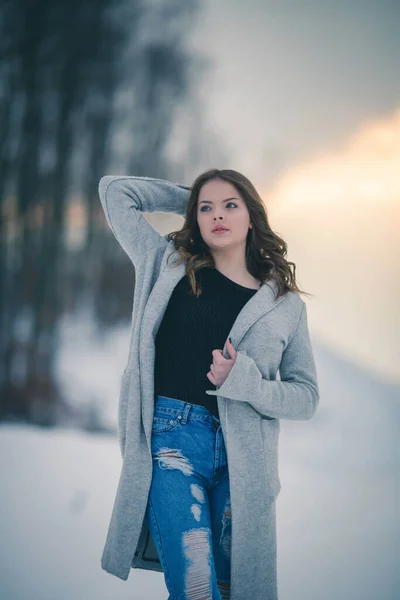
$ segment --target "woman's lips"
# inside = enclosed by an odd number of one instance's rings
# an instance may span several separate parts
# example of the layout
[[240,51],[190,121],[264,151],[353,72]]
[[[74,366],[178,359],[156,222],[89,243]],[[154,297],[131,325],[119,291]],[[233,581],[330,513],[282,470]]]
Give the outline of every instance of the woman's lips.
[[228,229],[218,229],[220,230],[216,230],[211,233],[215,234],[221,234],[225,233],[229,231]]

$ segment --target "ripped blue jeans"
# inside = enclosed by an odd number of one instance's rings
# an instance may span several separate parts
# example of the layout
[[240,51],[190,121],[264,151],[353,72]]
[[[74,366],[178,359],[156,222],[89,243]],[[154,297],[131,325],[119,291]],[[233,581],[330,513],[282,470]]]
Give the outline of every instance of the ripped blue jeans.
[[229,489],[229,479],[226,450],[220,421],[205,407],[169,397],[158,395],[155,402],[152,435],[153,472],[146,513],[146,519],[160,559],[169,596],[168,600],[189,600],[208,598],[214,600],[230,600],[231,511]]

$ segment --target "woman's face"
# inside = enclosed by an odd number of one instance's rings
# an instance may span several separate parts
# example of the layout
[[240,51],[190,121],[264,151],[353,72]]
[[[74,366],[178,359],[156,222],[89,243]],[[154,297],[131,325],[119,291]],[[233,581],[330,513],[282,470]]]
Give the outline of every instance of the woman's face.
[[[222,180],[211,180],[203,185],[199,193],[197,209],[197,219],[199,228],[204,242],[209,246],[210,250],[230,249],[238,245],[246,246],[246,239],[250,222],[250,216],[246,204],[233,184]],[[213,232],[213,228],[217,225],[223,226],[228,229],[222,233]]]

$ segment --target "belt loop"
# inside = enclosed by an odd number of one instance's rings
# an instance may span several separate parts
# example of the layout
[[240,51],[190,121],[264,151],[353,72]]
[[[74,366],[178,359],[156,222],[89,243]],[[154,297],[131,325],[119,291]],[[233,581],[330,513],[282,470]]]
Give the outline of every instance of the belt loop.
[[186,424],[191,407],[191,403],[187,402],[185,402],[185,405],[182,411],[182,417],[181,422],[182,424]]

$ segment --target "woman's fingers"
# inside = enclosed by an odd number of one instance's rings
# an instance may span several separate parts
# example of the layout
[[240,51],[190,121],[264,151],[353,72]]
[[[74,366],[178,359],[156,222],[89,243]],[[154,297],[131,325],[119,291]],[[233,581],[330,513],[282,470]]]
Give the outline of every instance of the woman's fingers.
[[234,347],[228,338],[226,343],[228,351],[231,357],[231,358],[235,358],[236,354],[236,351]]

